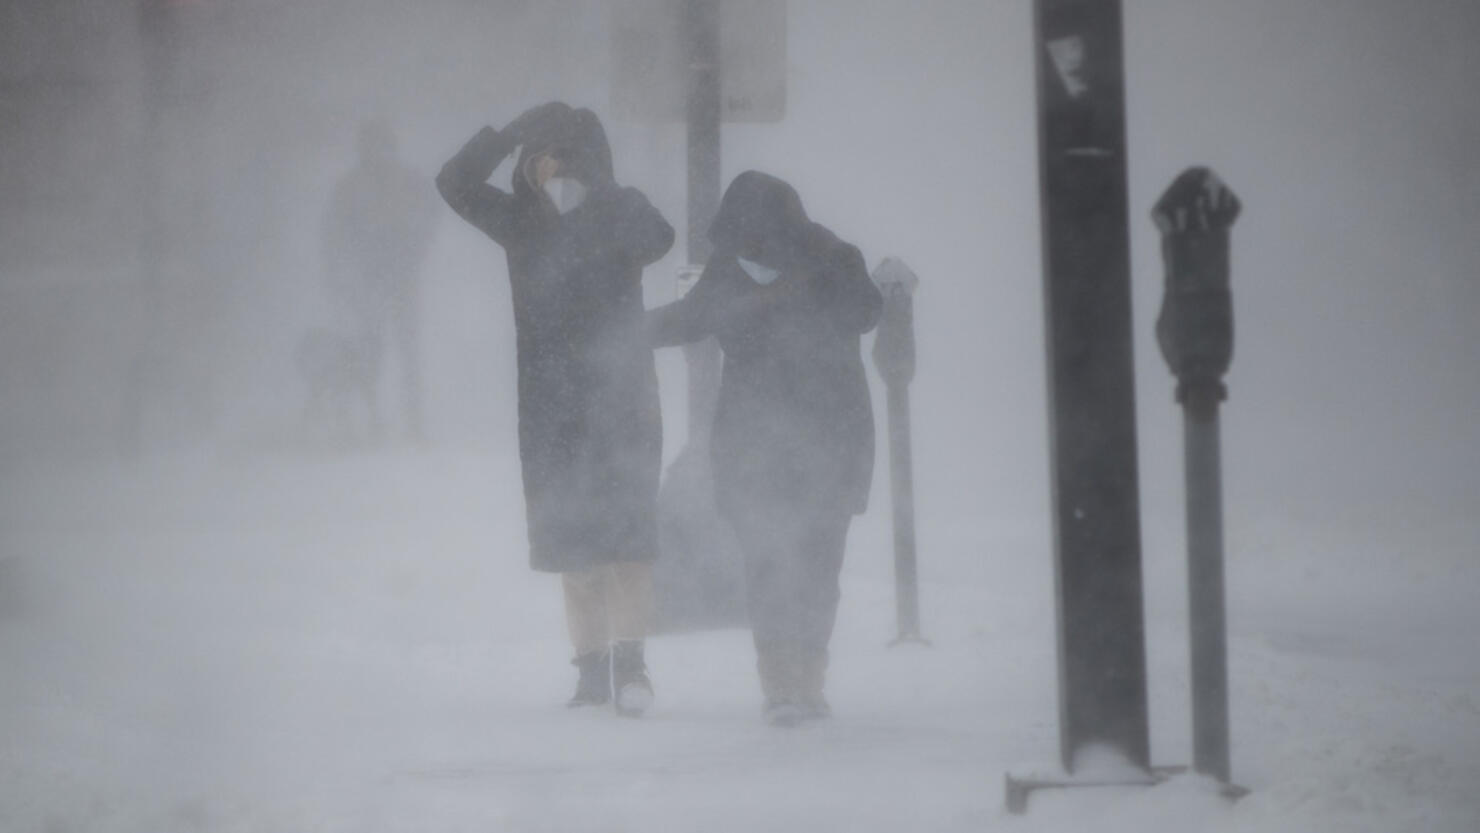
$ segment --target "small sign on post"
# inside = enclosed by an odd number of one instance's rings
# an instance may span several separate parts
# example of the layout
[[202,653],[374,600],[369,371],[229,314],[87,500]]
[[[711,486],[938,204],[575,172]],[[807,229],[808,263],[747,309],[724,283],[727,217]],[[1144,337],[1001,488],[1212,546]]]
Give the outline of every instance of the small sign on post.
[[[685,120],[689,68],[681,32],[685,0],[621,0],[612,4],[610,110],[617,119],[639,122],[681,122]],[[719,3],[720,35],[721,120],[725,122],[776,122],[785,116],[787,59],[786,36],[787,0],[748,0]]]

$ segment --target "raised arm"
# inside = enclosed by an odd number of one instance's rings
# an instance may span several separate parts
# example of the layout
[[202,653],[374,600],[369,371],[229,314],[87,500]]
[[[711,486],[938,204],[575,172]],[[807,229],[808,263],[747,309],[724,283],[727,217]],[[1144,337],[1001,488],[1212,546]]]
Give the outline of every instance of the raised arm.
[[646,323],[650,343],[655,347],[673,346],[699,341],[714,333],[719,307],[720,277],[714,273],[715,260],[711,260],[692,289],[678,301],[646,311]]
[[485,126],[444,165],[436,178],[437,188],[450,207],[463,218],[501,244],[506,244],[513,226],[513,196],[491,185],[487,181],[497,167],[518,145],[514,137]]

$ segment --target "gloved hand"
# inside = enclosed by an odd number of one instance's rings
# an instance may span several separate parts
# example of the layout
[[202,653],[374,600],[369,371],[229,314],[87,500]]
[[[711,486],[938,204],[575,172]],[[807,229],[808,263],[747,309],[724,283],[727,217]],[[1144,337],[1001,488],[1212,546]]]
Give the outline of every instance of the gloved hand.
[[524,144],[543,123],[556,116],[569,114],[572,110],[567,104],[560,102],[548,102],[527,110],[506,125],[502,132],[504,136],[517,144]]

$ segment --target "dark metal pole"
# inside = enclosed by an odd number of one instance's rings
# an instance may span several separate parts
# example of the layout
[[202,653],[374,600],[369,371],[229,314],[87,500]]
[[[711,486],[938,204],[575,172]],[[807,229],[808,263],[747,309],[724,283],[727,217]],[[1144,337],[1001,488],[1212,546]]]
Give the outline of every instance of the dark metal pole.
[[894,536],[898,634],[896,642],[921,641],[916,549],[909,394],[907,385],[888,385],[887,391]]
[[1228,695],[1219,412],[1218,399],[1210,396],[1188,397],[1184,405],[1184,432],[1186,463],[1186,525],[1189,555],[1188,561],[1194,770],[1228,783],[1231,778],[1229,740]]
[[1064,767],[1072,773],[1077,751],[1098,742],[1120,750],[1133,765],[1149,769],[1149,753],[1131,320],[1124,93],[1120,0],[1036,0],[1041,198],[1049,388],[1058,637],[1061,752]]
[[[719,34],[719,0],[687,0],[684,7],[683,31],[689,77],[686,113],[687,131],[687,257],[690,264],[701,266],[709,259],[711,248],[707,235],[708,227],[718,208],[721,192],[721,104]],[[716,341],[711,338],[684,348],[687,365],[689,451],[707,460],[709,436],[718,389],[721,353]]]
[[[688,441],[666,472],[659,495],[660,533],[664,556],[654,567],[658,627],[666,629],[742,625],[745,621],[742,562],[732,530],[719,516],[714,500],[709,441],[717,399],[722,356],[718,343],[713,338],[683,347],[687,368]],[[682,0],[680,27],[687,77],[687,254],[690,274],[697,275],[712,254],[707,231],[717,211],[721,193],[721,88],[719,0]]]

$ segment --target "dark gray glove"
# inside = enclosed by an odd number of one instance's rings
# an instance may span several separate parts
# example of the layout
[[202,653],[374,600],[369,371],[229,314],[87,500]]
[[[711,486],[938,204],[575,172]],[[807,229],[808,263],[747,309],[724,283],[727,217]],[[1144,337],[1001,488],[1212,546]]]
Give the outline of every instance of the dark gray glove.
[[524,144],[527,140],[536,135],[544,123],[561,116],[567,115],[572,112],[569,105],[559,102],[549,102],[529,109],[510,122],[501,132],[509,140],[517,144]]

